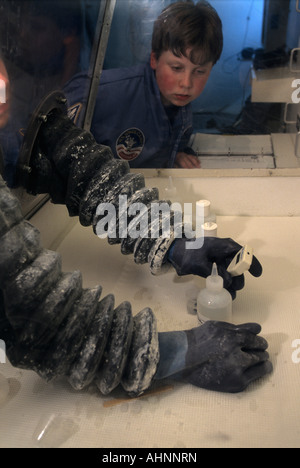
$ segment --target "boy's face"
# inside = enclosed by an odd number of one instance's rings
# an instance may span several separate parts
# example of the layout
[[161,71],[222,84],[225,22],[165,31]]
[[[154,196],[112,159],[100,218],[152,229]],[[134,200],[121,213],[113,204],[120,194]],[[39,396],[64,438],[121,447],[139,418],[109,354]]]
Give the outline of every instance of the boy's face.
[[[202,92],[208,79],[213,66],[212,62],[199,65],[195,65],[186,56],[177,57],[170,51],[165,51],[160,56],[158,60],[153,52],[151,54],[151,68],[156,72],[156,78],[161,95],[163,104],[166,106],[170,105],[181,106],[185,106],[197,98]],[[189,50],[186,55],[189,56]]]

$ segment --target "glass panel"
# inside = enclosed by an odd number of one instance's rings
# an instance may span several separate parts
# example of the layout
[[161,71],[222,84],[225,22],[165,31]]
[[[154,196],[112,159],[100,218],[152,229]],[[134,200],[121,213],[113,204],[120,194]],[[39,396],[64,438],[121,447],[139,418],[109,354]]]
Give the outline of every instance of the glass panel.
[[[61,89],[75,74],[88,69],[95,32],[100,2],[75,0],[0,0],[0,45],[1,49],[0,72],[0,77],[6,85],[6,102],[0,106],[0,142],[4,154],[5,176],[9,186],[14,186],[14,176],[20,148],[29,119],[33,111],[43,98],[52,91]],[[82,94],[87,96],[89,89],[88,80]]]
[[[224,44],[221,56],[213,68],[203,91],[191,102],[193,133],[209,136],[201,140],[203,153],[201,167],[276,168],[275,153],[266,155],[263,148],[255,157],[250,153],[250,159],[245,161],[245,153],[238,154],[232,146],[236,141],[238,149],[245,138],[231,139],[230,147],[225,148],[230,158],[218,158],[219,153],[210,156],[211,146],[210,134],[239,136],[244,135],[270,136],[275,133],[297,133],[296,124],[300,98],[300,54],[296,51],[293,55],[293,70],[290,70],[291,51],[300,44],[300,15],[296,8],[296,0],[211,0],[210,3],[222,20]],[[173,167],[174,159],[171,151],[183,149],[189,153],[199,153],[191,143],[198,140],[193,137],[186,146],[177,146],[180,128],[175,128],[177,110],[163,105],[153,105],[154,100],[158,98],[157,88],[164,99],[162,87],[148,71],[143,85],[148,89],[143,96],[137,74],[149,69],[153,24],[163,9],[176,2],[172,0],[117,0],[104,65],[103,79],[95,106],[95,113],[91,128],[96,140],[111,147],[116,157],[127,159],[132,168]],[[292,95],[297,101],[295,107],[289,106],[289,112],[293,112],[293,119],[287,122],[284,117],[286,103],[291,103]],[[142,109],[142,114],[137,112],[138,108]],[[255,138],[250,143],[256,145]],[[296,158],[293,164],[298,167]],[[136,79],[137,86],[132,85]],[[105,95],[101,91],[105,87]]]
[[[99,21],[107,4],[106,0],[0,0],[0,144],[4,162],[0,161],[0,170],[3,165],[8,185],[13,186],[15,170],[24,133],[34,109],[50,91],[62,89],[68,99],[70,116],[76,124],[92,131],[97,141],[111,147],[117,157],[126,158],[132,167],[172,167],[177,152],[197,154],[192,142],[201,141],[202,153],[207,165],[211,160],[211,138],[194,138],[199,134],[209,137],[214,134],[231,136],[283,134],[289,132],[296,134],[300,111],[300,53],[296,50],[291,61],[290,51],[299,47],[300,15],[297,9],[298,0],[211,0],[210,4],[220,16],[223,26],[224,45],[221,57],[213,67],[203,91],[192,102],[192,126],[177,146],[181,137],[180,111],[186,108],[183,95],[177,95],[177,104],[170,106],[158,80],[156,62],[149,66],[154,22],[163,9],[176,2],[172,0],[117,0],[102,72],[102,62],[98,56],[105,53],[106,43],[97,43],[100,36]],[[142,99],[141,88],[137,89],[129,76],[136,76],[135,67],[147,71],[144,86],[146,101]],[[231,141],[230,146],[222,155],[222,163],[234,168],[236,155]],[[273,155],[264,151],[262,155],[250,155],[257,168],[260,156],[264,159],[262,167],[271,167]],[[101,88],[119,80],[118,93],[110,92],[98,94],[99,79]],[[87,102],[94,111],[89,125],[86,113]],[[251,138],[247,140],[249,146],[256,147],[258,142]],[[92,81],[96,86],[95,96],[90,92]],[[147,117],[143,128],[140,115]],[[238,148],[245,139],[236,140]],[[193,130],[193,139],[186,138]],[[126,81],[129,86],[121,88]],[[269,137],[266,145],[269,149]],[[143,156],[148,151],[148,158]]]

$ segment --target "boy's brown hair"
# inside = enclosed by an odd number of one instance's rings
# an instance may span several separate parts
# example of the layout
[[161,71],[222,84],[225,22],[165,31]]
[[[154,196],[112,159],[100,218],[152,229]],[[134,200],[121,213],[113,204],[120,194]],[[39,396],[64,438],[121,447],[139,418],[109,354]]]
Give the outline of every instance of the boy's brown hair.
[[188,58],[196,65],[211,62],[215,64],[220,57],[223,46],[223,42],[222,23],[215,9],[207,1],[201,1],[195,4],[190,0],[173,3],[165,8],[157,19],[154,24],[152,39],[152,50],[158,60],[162,52],[170,51],[176,56],[187,56],[187,51],[191,49]]

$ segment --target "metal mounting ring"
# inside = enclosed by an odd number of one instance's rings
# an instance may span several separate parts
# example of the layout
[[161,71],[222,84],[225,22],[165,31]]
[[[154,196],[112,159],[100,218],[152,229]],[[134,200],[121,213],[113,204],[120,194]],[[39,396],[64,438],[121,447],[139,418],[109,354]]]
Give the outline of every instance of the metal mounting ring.
[[60,114],[67,115],[68,111],[67,104],[67,100],[64,94],[60,91],[54,91],[45,97],[34,111],[31,117],[24,137],[19,156],[17,170],[17,176],[18,184],[25,186],[27,177],[31,167],[31,159],[36,141],[41,127],[47,120],[50,113],[56,111]]

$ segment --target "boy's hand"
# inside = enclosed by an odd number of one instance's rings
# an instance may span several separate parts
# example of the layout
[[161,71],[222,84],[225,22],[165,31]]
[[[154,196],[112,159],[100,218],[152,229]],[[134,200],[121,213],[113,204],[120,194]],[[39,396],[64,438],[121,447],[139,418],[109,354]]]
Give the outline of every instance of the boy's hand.
[[175,167],[180,168],[191,169],[200,168],[201,166],[199,159],[196,156],[182,152],[178,152],[175,161]]

